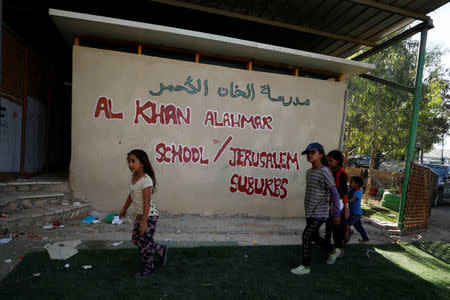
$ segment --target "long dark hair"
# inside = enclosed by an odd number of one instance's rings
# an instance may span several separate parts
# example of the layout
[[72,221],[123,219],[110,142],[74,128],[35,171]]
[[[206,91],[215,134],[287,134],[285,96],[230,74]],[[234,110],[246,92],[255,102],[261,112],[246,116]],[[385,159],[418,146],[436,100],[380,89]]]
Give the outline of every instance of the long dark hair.
[[153,184],[152,193],[156,192],[156,188],[157,182],[156,178],[155,173],[148,157],[148,156],[145,151],[138,149],[134,149],[127,154],[127,159],[131,154],[135,155],[144,166],[144,172],[150,176],[153,182]]
[[324,166],[328,166],[328,162],[326,158],[326,154],[323,152],[325,151],[323,151],[319,149],[320,150],[316,150],[319,151],[320,154],[324,154],[323,155],[321,159],[321,164]]
[[330,152],[329,152],[327,156],[327,157],[331,157],[338,162],[338,164],[341,168],[343,165],[344,157],[342,153],[338,150],[334,150]]

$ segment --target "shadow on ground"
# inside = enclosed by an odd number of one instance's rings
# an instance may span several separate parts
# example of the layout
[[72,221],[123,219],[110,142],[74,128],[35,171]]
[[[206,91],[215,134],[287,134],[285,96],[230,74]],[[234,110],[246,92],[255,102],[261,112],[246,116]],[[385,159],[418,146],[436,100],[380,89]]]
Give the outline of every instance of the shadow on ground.
[[[28,254],[0,284],[0,295],[9,297],[82,298],[149,298],[153,299],[172,298],[220,299],[224,298],[237,299],[263,299],[267,298],[286,299],[443,299],[449,299],[448,287],[450,282],[442,282],[442,272],[447,272],[439,258],[427,256],[430,260],[424,264],[434,263],[433,277],[425,279],[380,254],[380,251],[403,256],[406,264],[419,262],[409,259],[408,250],[404,245],[395,244],[377,245],[349,245],[345,251],[345,256],[333,265],[325,264],[326,252],[314,247],[311,274],[301,277],[290,274],[289,269],[300,264],[301,246],[274,246],[173,248],[169,250],[169,261],[165,267],[159,267],[154,278],[138,281],[132,276],[141,269],[136,249],[108,250],[82,250],[76,255],[65,261],[50,260],[46,252],[35,252]],[[82,265],[92,265],[92,269],[84,270]],[[407,246],[420,249],[421,246],[407,244]],[[423,251],[431,251],[428,244]],[[436,264],[442,267],[436,271]],[[40,272],[38,278],[32,275]],[[68,263],[69,269],[63,266]]]

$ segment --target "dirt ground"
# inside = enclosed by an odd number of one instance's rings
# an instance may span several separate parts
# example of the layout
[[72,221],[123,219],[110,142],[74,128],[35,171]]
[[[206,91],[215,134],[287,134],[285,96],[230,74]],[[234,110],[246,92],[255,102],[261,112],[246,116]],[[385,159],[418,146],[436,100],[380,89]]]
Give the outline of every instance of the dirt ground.
[[[302,231],[305,226],[305,218],[285,218],[287,219],[236,216],[216,216],[210,217],[194,215],[160,215],[158,222],[155,239],[161,243],[174,247],[188,247],[206,245],[214,246],[229,245],[279,245],[300,244]],[[116,248],[134,247],[130,241],[132,228],[131,218],[128,218],[126,224],[118,225],[106,224],[103,219],[99,224],[86,224],[76,220],[65,223],[63,228],[59,227],[49,229],[35,228],[19,233],[14,233],[14,239],[8,243],[0,245],[0,279],[8,274],[26,253],[33,251],[42,251],[47,243],[78,239],[84,242],[77,248],[113,248],[112,243],[122,241],[125,242]],[[374,224],[371,220],[366,218],[363,223],[372,244],[381,244],[393,242],[406,242],[440,240],[450,241],[450,232],[449,228],[450,206],[444,206],[433,208],[428,228],[419,232],[406,234],[392,228],[392,224]],[[349,243],[358,243],[359,234],[356,232]],[[105,213],[100,213],[94,215],[104,218]],[[12,263],[5,263],[6,259],[11,259]],[[324,229],[322,225],[322,233]]]

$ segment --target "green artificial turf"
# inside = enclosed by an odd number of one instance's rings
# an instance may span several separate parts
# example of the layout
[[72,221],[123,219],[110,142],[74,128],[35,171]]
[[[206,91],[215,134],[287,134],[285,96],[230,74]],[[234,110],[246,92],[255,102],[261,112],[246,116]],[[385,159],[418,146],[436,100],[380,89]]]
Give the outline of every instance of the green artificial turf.
[[[141,268],[136,249],[110,250],[83,250],[66,261],[50,260],[46,252],[36,252],[28,254],[4,280],[0,282],[0,298],[87,299],[115,299],[119,298],[136,299],[275,299],[449,299],[450,273],[449,259],[450,247],[448,242],[434,242],[418,244],[346,245],[345,256],[333,265],[326,265],[326,253],[314,246],[311,274],[304,276],[291,275],[289,269],[300,264],[301,246],[274,246],[170,248],[168,265],[159,268],[153,278],[145,280],[137,280],[132,276]],[[87,270],[81,269],[82,265],[92,265],[92,269]],[[34,277],[32,273],[40,273],[40,277]],[[63,267],[67,263],[71,264],[69,268]]]
[[398,221],[399,213],[391,209],[379,206],[371,205],[363,205],[362,203],[361,207],[363,212],[363,215],[368,217],[371,218],[383,221],[387,221],[395,223],[399,222]]

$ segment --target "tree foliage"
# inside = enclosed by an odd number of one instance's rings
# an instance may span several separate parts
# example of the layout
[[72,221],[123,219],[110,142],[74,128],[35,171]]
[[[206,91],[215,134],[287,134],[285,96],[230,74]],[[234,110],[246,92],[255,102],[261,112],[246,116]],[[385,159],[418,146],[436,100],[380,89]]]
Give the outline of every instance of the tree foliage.
[[[348,147],[351,152],[370,155],[374,128],[376,128],[375,141],[375,168],[379,167],[385,156],[402,159],[406,156],[413,100],[413,95],[406,91],[373,82],[362,78],[357,77],[350,80],[349,85],[350,95],[347,113],[347,126],[351,126],[350,137],[348,141]],[[422,93],[416,141],[416,149],[422,149],[424,153],[432,150],[433,144],[442,141],[445,135],[449,133],[450,125],[449,111],[450,105],[450,71],[442,68],[441,59],[445,52],[441,46],[435,45],[427,49],[425,61]],[[411,39],[407,39],[367,59],[365,61],[376,65],[376,69],[370,72],[371,75],[414,87],[415,81],[419,42]]]

